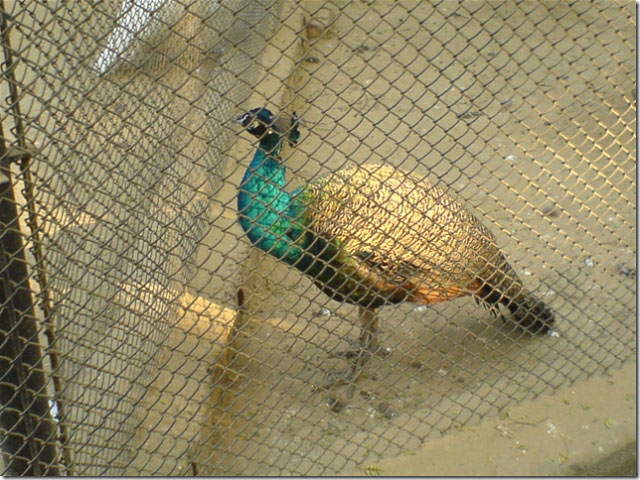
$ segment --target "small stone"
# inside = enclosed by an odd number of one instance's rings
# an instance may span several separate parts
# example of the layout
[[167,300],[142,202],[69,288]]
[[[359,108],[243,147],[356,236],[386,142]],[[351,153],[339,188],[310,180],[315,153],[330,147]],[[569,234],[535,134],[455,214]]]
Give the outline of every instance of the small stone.
[[397,414],[392,408],[390,404],[386,402],[380,402],[376,407],[378,411],[382,414],[382,416],[389,420],[393,419]]
[[[506,98],[501,102],[505,107],[509,107],[513,106],[513,102],[512,98]],[[495,54],[494,55],[495,57]]]
[[379,47],[375,46],[361,45],[359,46],[354,48],[353,51],[356,53],[361,54],[368,51],[374,51]]
[[329,309],[325,308],[321,308],[314,316],[319,317],[327,317],[332,315],[331,311]]
[[458,118],[465,119],[471,119],[477,117],[482,116],[482,113],[477,111],[469,111],[458,115]]
[[623,264],[619,264],[617,265],[618,269],[618,273],[621,275],[629,277],[635,277],[636,275],[636,270]]
[[374,398],[374,396],[369,392],[365,390],[360,390],[359,394],[366,400],[370,400]]
[[551,204],[546,206],[541,209],[543,215],[550,217],[557,217],[561,214],[560,213],[559,209],[553,204]]
[[591,257],[590,256],[585,258],[584,262],[586,266],[591,268],[592,267],[594,266],[594,263]]
[[335,397],[329,397],[327,401],[329,407],[332,412],[337,413],[341,412],[345,407],[346,406],[346,402],[342,401]]

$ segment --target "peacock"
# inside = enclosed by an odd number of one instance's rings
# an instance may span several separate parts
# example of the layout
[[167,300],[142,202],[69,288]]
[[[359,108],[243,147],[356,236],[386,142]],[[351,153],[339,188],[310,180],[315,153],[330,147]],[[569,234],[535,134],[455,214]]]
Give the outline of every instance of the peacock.
[[372,354],[386,354],[375,339],[378,327],[377,310],[383,305],[407,302],[429,305],[471,295],[495,316],[499,314],[499,303],[507,307],[515,324],[532,333],[546,333],[555,323],[554,315],[547,305],[526,290],[518,276],[499,249],[492,233],[458,201],[442,187],[390,166],[371,163],[345,168],[321,177],[291,192],[285,191],[286,168],[280,156],[284,140],[294,146],[300,138],[299,121],[295,114],[291,117],[277,117],[266,108],[255,108],[234,119],[259,140],[259,146],[242,180],[237,197],[239,222],[251,244],[308,275],[321,290],[336,300],[358,305],[361,333],[349,369],[330,385],[347,382],[352,385]]

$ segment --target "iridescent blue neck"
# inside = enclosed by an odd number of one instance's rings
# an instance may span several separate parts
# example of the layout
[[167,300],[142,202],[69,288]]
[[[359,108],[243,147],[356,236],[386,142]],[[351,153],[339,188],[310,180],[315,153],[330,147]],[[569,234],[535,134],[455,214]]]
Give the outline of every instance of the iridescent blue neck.
[[239,221],[251,242],[259,248],[283,260],[292,262],[301,255],[299,249],[292,244],[293,238],[291,238],[292,220],[290,213],[291,196],[284,191],[285,181],[285,167],[279,159],[279,154],[282,147],[282,142],[280,136],[274,132],[263,137],[250,165],[243,178],[238,196],[238,203]]
[[256,152],[242,180],[238,197],[238,206],[241,213],[247,214],[250,212],[243,212],[247,207],[258,200],[262,201],[268,206],[272,206],[272,200],[281,194],[281,190],[285,184],[285,167],[280,162],[278,158],[282,146],[282,142],[278,134],[273,133],[266,136],[262,139]]
[[[328,240],[321,235],[314,234],[309,225],[312,214],[307,210],[313,199],[309,198],[309,193],[303,186],[290,194],[284,191],[285,183],[285,167],[279,157],[282,144],[281,138],[274,132],[263,138],[243,179],[238,196],[239,221],[249,240],[257,247],[271,255],[293,266],[313,278],[317,285],[336,299],[354,298],[358,300],[363,298],[367,301],[370,290],[358,283],[357,270],[353,263],[341,248],[338,242]],[[349,293],[342,294],[341,290]]]

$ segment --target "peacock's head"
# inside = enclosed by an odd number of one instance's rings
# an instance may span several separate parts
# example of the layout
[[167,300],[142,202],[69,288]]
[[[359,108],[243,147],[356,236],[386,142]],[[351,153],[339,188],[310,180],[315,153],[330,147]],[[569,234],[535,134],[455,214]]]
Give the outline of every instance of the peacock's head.
[[234,119],[235,121],[239,123],[250,133],[260,139],[270,128],[273,128],[275,117],[267,108],[255,108]]
[[290,119],[283,117],[277,117],[265,108],[255,108],[246,112],[233,120],[239,123],[251,134],[260,139],[267,135],[274,133],[281,135],[288,132],[288,142],[293,145],[296,144],[300,136],[298,128],[299,120],[295,112]]

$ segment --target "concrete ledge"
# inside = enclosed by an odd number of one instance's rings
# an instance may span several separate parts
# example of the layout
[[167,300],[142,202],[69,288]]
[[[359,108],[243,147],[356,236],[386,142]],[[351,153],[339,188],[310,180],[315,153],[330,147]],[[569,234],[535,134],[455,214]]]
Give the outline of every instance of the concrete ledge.
[[362,465],[359,471],[343,472],[347,475],[375,474],[392,476],[507,475],[511,476],[526,475],[577,475],[586,476],[601,475],[636,476],[636,362],[628,362],[622,369],[589,379],[510,408],[499,418],[487,419],[475,427],[465,427],[458,433],[452,433],[439,440],[425,444],[416,454],[384,459],[374,465]]

